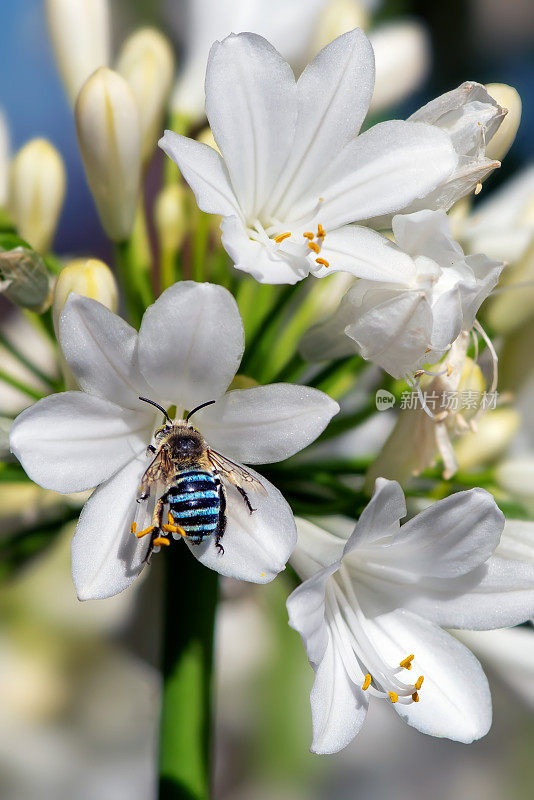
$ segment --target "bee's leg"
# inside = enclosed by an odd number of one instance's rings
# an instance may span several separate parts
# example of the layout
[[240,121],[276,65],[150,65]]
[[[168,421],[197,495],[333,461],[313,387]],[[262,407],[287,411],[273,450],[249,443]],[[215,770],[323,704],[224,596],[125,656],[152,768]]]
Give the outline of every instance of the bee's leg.
[[253,508],[250,502],[248,495],[245,490],[241,487],[237,485],[236,484],[236,488],[242,497],[245,504],[251,515],[256,509]]
[[152,524],[146,528],[140,531],[135,530],[135,522],[132,526],[131,530],[139,539],[150,534],[157,534],[161,531],[163,524],[163,512],[165,504],[167,501],[167,493],[159,498],[157,502],[153,513]]
[[162,531],[166,533],[177,533],[184,537],[187,535],[184,529],[180,526],[176,524],[174,518],[169,510],[167,524],[162,525]]
[[227,523],[226,510],[226,495],[224,487],[221,482],[219,485],[220,509],[219,511],[218,524],[215,536],[217,550],[221,555],[224,554],[224,548],[220,543],[220,541],[224,535]]

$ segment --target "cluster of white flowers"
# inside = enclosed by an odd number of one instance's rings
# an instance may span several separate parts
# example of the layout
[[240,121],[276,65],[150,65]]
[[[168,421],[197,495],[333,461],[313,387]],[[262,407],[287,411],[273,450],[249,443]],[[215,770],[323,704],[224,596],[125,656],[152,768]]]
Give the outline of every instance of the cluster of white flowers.
[[[140,498],[139,487],[156,451],[162,410],[180,424],[199,405],[194,424],[208,446],[261,483],[264,492],[251,492],[252,509],[229,480],[224,550],[213,535],[198,543],[182,536],[197,559],[220,574],[258,583],[269,582],[290,563],[303,582],[288,599],[290,623],[301,635],[316,677],[311,696],[314,752],[331,753],[347,745],[363,725],[370,695],[388,700],[407,723],[428,734],[469,742],[486,734],[491,722],[491,702],[485,677],[476,658],[443,628],[482,630],[516,625],[534,616],[534,567],[496,553],[505,520],[490,493],[477,488],[442,499],[400,526],[407,512],[400,484],[377,477],[373,496],[356,524],[335,518],[328,529],[295,517],[278,489],[247,466],[286,460],[316,440],[339,410],[337,402],[318,389],[286,383],[240,388],[238,372],[245,345],[242,319],[232,293],[215,284],[181,281],[168,288],[145,312],[138,332],[103,304],[62,288],[53,310],[70,391],[45,397],[22,413],[12,425],[9,444],[31,480],[61,494],[94,490],[83,508],[72,544],[72,574],[79,599],[106,598],[123,590],[139,576],[153,547],[150,538],[133,535],[148,530],[157,498]],[[344,271],[354,280],[335,312],[312,327],[301,342],[301,353],[310,363],[357,353],[395,377],[411,380],[435,362],[457,389],[466,363],[469,340],[479,308],[498,282],[504,263],[481,254],[466,254],[453,235],[447,212],[500,164],[485,152],[507,113],[482,85],[469,82],[427,104],[408,119],[381,122],[360,133],[376,90],[373,45],[359,28],[335,38],[319,52],[298,78],[277,50],[257,33],[232,34],[212,45],[206,71],[206,114],[218,149],[168,130],[159,145],[176,163],[202,211],[221,216],[222,243],[235,267],[265,284],[287,284]],[[68,73],[88,179],[109,237],[122,242],[130,233],[137,202],[142,164],[151,148],[169,89],[173,62],[159,38],[149,33],[126,44],[115,71],[108,70],[108,43],[95,65],[80,49],[78,73]],[[197,76],[206,43],[199,37],[173,98],[176,108],[198,117]],[[439,446],[450,475],[456,464],[442,419],[432,419],[431,453],[420,459],[425,467]],[[165,84],[142,120],[149,93],[142,66],[162,59]],[[61,42],[57,3],[48,3],[52,33]],[[311,21],[323,3],[306,3]],[[213,3],[212,25],[224,25]],[[478,230],[465,223],[464,242]],[[102,8],[94,25],[108,24]],[[110,291],[106,306],[116,305],[116,292]],[[109,113],[115,130],[109,143]]]

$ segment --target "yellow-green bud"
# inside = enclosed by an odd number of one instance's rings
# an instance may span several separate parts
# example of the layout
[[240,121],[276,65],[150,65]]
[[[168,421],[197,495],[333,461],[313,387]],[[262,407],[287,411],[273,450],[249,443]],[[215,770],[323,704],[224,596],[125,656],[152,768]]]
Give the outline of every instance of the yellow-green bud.
[[23,247],[17,247],[6,251],[0,249],[0,291],[12,302],[19,306],[42,314],[49,306],[52,299],[53,281],[42,257],[36,252]]
[[161,250],[167,252],[176,253],[182,245],[187,230],[188,208],[189,204],[187,191],[183,185],[176,183],[163,188],[158,195],[154,207],[154,221],[158,233]]
[[488,299],[486,307],[486,319],[497,334],[508,334],[515,330],[534,315],[534,241],[518,262],[506,268],[499,286],[500,291]]
[[209,125],[204,127],[196,137],[199,142],[207,145],[220,152],[214,137],[211,129]]
[[468,470],[492,461],[502,454],[517,431],[520,423],[520,417],[517,411],[511,408],[500,408],[486,412],[476,423],[476,430],[468,432],[457,439],[454,448],[459,469]]
[[79,91],[86,80],[97,68],[108,65],[110,54],[110,34],[108,0],[46,0],[46,14],[50,36],[60,74],[71,103],[74,104]]
[[497,131],[486,147],[486,155],[489,159],[496,160],[502,160],[509,150],[515,139],[521,118],[522,104],[520,96],[515,88],[505,84],[493,83],[495,84],[488,84],[486,88],[491,97],[503,108],[508,111]]
[[66,180],[63,161],[59,153],[51,143],[44,139],[33,139],[20,149],[14,159],[10,171],[9,200],[9,209],[20,236],[39,252],[46,253],[49,249],[54,235],[65,196]]
[[364,3],[359,0],[330,0],[322,11],[317,23],[311,49],[313,55],[327,45],[334,39],[346,32],[357,28],[366,29],[369,24],[369,15]]
[[137,101],[128,83],[121,75],[107,68],[99,68],[86,82],[79,93],[75,108],[76,128],[87,179],[95,201],[103,227],[110,238],[115,241],[123,241],[130,235],[134,220],[140,185],[141,169],[141,127]]
[[69,262],[59,275],[55,286],[52,311],[54,326],[57,335],[59,329],[58,325],[60,315],[71,292],[97,300],[115,313],[118,305],[118,288],[113,274],[107,265],[100,260],[79,258]]
[[128,38],[124,44],[115,68],[128,82],[137,100],[140,113],[143,161],[147,160],[153,152],[157,141],[163,133],[162,127],[164,113],[172,85],[174,70],[174,57],[170,43],[158,30],[143,27]]

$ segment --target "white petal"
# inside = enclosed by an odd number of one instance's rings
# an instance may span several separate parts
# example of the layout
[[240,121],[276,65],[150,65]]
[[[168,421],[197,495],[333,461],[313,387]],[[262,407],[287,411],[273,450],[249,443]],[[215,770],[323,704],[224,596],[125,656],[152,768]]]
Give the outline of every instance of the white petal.
[[148,546],[148,537],[138,540],[130,529],[137,508],[135,499],[141,477],[146,466],[146,458],[136,458],[105,483],[95,490],[83,508],[72,542],[72,575],[78,598],[84,600],[110,597],[122,591],[134,581],[142,569]]
[[490,493],[480,488],[476,488],[456,493],[428,507],[404,525],[396,536],[394,544],[388,552],[396,567],[421,576],[454,577],[467,573],[485,562],[493,553],[498,544],[504,525],[504,517]]
[[353,225],[348,225],[328,233],[321,248],[320,256],[329,263],[328,267],[313,268],[313,273],[319,278],[336,271],[346,271],[360,278],[406,284],[414,279],[416,271],[413,259],[385,237],[370,229]]
[[399,702],[394,704],[394,709],[407,723],[423,733],[467,743],[480,738],[486,734],[491,724],[491,699],[486,678],[478,661],[467,649],[451,636],[430,622],[405,610],[399,610],[379,617],[368,624],[376,644],[384,658],[392,664],[397,664],[409,653],[415,654],[410,675],[424,675],[424,683],[419,693],[420,701],[406,706]]
[[493,557],[484,566],[456,579],[429,579],[421,583],[417,590],[406,590],[403,602],[407,607],[444,627],[451,628],[481,630],[518,625],[534,617],[534,566],[517,561]]
[[70,294],[60,319],[60,336],[63,353],[80,386],[85,392],[105,398],[125,408],[144,410],[137,396],[148,394],[150,390],[139,370],[137,359],[137,331],[117,315],[98,302],[89,298]]
[[339,409],[339,404],[320,391],[309,387],[283,383],[231,391],[218,400],[216,404],[200,411],[196,416],[196,423],[211,447],[220,451],[232,459],[249,464],[273,463],[288,458],[301,450],[316,439]]
[[[376,480],[372,498],[362,512],[354,530],[347,542],[344,551],[344,556],[359,547],[369,545],[398,534],[400,519],[407,515],[406,505],[403,491],[398,483],[380,477]],[[384,547],[384,542],[378,545],[382,551]]]
[[[285,191],[276,215],[283,219],[297,198],[309,193],[311,186],[315,185],[318,177],[332,160],[359,131],[368,110],[374,83],[374,54],[368,39],[361,30],[356,29],[338,37],[317,54],[301,75],[297,85],[298,115],[293,147],[276,197],[280,199],[279,190]],[[270,203],[269,208],[273,212],[275,205]]]
[[397,120],[380,123],[350,142],[331,163],[314,185],[315,192],[293,208],[292,215],[297,218],[311,212],[318,202],[319,197],[323,198],[317,216],[318,221],[327,229],[389,213],[397,212],[415,200],[426,196],[451,174],[458,161],[448,134],[425,123],[411,123]]
[[317,665],[323,659],[329,640],[328,628],[325,619],[325,589],[328,579],[340,567],[340,562],[338,561],[318,571],[294,590],[288,598],[286,602],[289,618],[289,624],[301,637],[310,663]]
[[215,545],[215,539],[212,535],[207,541],[198,545],[188,543],[192,553],[202,563],[223,575],[256,583],[268,583],[284,568],[296,542],[297,536],[294,518],[289,506],[277,489],[263,477],[252,470],[247,470],[261,482],[267,492],[266,496],[256,492],[250,493],[249,498],[255,511],[251,514],[246,507],[242,498],[234,487],[225,483],[227,498],[227,528],[221,542],[224,548],[224,554],[219,553]]
[[342,657],[330,637],[325,654],[316,672],[315,680],[310,697],[313,727],[313,739],[311,751],[320,754],[335,753],[347,746],[361,729],[367,712],[368,700],[363,691],[351,681],[345,669]]
[[306,257],[298,258],[273,245],[268,246],[249,238],[248,231],[239,217],[234,215],[224,218],[221,223],[222,244],[232,259],[236,268],[251,274],[258,282],[273,284],[293,284],[307,276],[310,269],[310,263]]
[[216,150],[209,146],[178,134],[170,130],[166,130],[163,137],[158,142],[159,146],[178,166],[184,178],[193,190],[198,205],[201,210],[210,213],[224,215],[240,214],[239,205],[233,191],[224,161]]
[[441,264],[441,259],[449,258],[447,265],[451,265],[451,259],[463,258],[464,254],[460,246],[452,237],[450,221],[446,213],[442,211],[423,210],[417,213],[396,215],[393,219],[392,226],[396,243],[404,251],[413,256],[425,256]]
[[501,558],[505,558],[510,560],[523,561],[534,564],[534,522],[525,520],[506,520],[500,542],[495,554]]
[[106,480],[145,449],[151,438],[153,416],[144,414],[121,408],[104,399],[73,391],[48,396],[26,410],[15,421],[11,429],[10,446],[31,479],[45,488],[64,493],[71,493],[90,489]]
[[158,395],[189,409],[203,402],[218,398],[230,384],[238,368],[244,348],[244,329],[235,300],[226,289],[212,284],[184,281],[171,286],[145,311],[139,335],[139,363],[143,374]]
[[246,219],[256,217],[269,196],[288,154],[294,132],[296,117],[296,85],[292,70],[275,49],[263,37],[250,33],[232,34],[220,42],[215,42],[209,56],[206,77],[206,111],[213,134],[225,161],[236,196]]
[[298,541],[290,560],[291,565],[303,581],[314,575],[323,567],[327,567],[341,559],[346,541],[354,529],[354,522],[346,520],[346,526],[351,528],[346,531],[347,535],[343,537],[336,532],[332,532],[309,521],[296,517],[298,536]]
[[465,262],[473,272],[475,276],[476,282],[475,286],[469,289],[461,286],[460,294],[462,305],[462,310],[464,321],[463,330],[470,330],[474,323],[476,315],[481,305],[490,294],[492,290],[497,284],[501,273],[504,267],[504,263],[491,260],[482,254],[478,254],[466,257]]

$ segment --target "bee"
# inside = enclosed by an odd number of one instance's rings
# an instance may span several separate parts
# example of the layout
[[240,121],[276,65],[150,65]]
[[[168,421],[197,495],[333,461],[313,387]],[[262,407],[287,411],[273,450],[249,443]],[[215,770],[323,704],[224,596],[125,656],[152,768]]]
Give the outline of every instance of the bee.
[[[264,486],[246,470],[210,448],[201,433],[189,423],[190,418],[199,410],[217,401],[208,401],[198,406],[188,413],[185,420],[172,421],[163,407],[147,398],[138,398],[156,407],[164,414],[164,423],[154,434],[157,446],[149,445],[146,452],[154,454],[154,458],[142,477],[137,502],[148,500],[152,487],[163,486],[163,492],[156,502],[151,525],[143,530],[138,531],[134,522],[130,530],[139,538],[147,535],[151,537],[147,555],[147,561],[154,549],[170,543],[169,532],[177,538],[180,534],[193,544],[199,544],[208,537],[214,535],[218,552],[225,553],[221,541],[227,525],[226,511],[227,501],[223,479],[236,488],[250,514],[255,511],[248,496],[248,490],[267,495]],[[166,506],[168,510],[167,523],[163,520]]]

